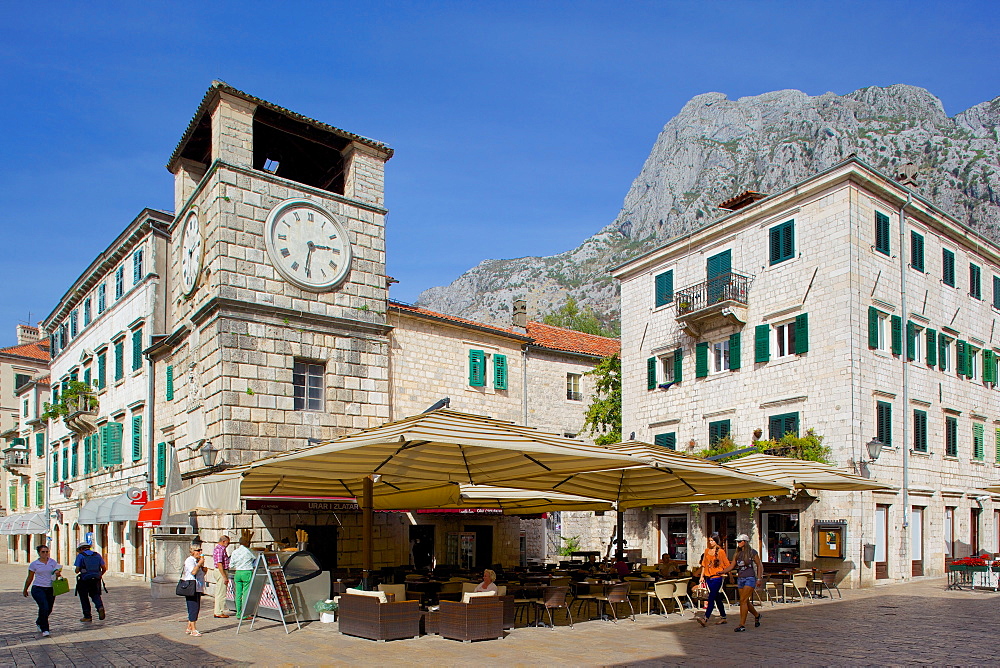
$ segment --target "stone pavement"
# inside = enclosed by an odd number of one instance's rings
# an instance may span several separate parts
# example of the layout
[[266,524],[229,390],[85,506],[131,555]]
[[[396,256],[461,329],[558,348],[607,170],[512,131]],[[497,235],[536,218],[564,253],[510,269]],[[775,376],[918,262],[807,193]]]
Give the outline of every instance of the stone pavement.
[[619,665],[624,666],[770,664],[803,665],[892,665],[921,663],[961,665],[1000,665],[996,632],[1000,611],[1000,593],[977,591],[946,591],[944,579],[935,579],[858,591],[845,590],[843,599],[763,606],[762,627],[734,634],[735,618],[730,610],[730,624],[704,628],[691,621],[691,613],[668,617],[639,615],[637,622],[580,621],[575,628],[516,628],[502,640],[464,644],[432,636],[380,643],[339,635],[336,624],[309,623],[285,636],[281,624],[264,620],[261,627],[235,635],[235,619],[213,619],[208,597],[199,624],[201,639],[184,635],[184,602],[180,598],[152,601],[147,585],[110,578],[105,600],[109,613],[105,622],[81,623],[78,601],[70,594],[58,597],[52,619],[52,638],[41,639],[34,627],[35,604],[21,596],[25,566],[0,565],[0,665],[118,666],[145,665],[382,665],[386,664],[447,665]]

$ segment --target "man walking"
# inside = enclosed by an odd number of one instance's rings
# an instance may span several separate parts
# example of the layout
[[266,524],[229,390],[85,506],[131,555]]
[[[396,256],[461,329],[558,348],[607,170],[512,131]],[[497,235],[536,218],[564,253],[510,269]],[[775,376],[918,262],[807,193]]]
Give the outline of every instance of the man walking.
[[214,566],[217,572],[215,586],[214,617],[219,618],[228,618],[226,603],[227,595],[229,556],[227,553],[227,548],[230,543],[230,538],[226,535],[222,535],[213,551]]
[[81,622],[92,622],[91,600],[96,608],[100,620],[105,620],[106,612],[101,596],[102,578],[107,569],[106,563],[100,554],[92,550],[90,542],[83,542],[78,545],[78,554],[74,565],[77,576],[77,595],[79,596],[83,615]]

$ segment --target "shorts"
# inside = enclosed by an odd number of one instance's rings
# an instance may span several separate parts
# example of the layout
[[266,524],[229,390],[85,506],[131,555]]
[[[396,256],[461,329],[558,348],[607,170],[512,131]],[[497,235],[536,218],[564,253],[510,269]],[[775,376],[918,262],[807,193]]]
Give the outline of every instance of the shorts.
[[737,587],[740,589],[747,587],[756,588],[756,577],[738,577],[737,580]]

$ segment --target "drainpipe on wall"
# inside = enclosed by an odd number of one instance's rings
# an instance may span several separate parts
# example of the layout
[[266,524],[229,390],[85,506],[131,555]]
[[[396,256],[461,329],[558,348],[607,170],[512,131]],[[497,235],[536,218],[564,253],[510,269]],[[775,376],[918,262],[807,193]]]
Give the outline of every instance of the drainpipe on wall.
[[528,426],[528,394],[527,390],[528,380],[528,369],[527,371],[529,357],[528,350],[528,344],[522,345],[522,421],[524,426]]
[[[908,529],[910,512],[908,487],[909,483],[909,462],[910,456],[909,439],[909,363],[907,351],[902,356],[903,429],[902,433],[903,479],[902,484],[903,514],[902,551],[904,574],[910,550]],[[904,323],[908,323],[908,317],[906,295],[906,269],[907,265],[905,250],[905,208],[912,203],[912,192],[904,186],[907,194],[907,201],[899,207],[899,236],[901,308],[901,313]],[[914,345],[920,345],[918,340]],[[909,577],[913,577],[911,571]]]

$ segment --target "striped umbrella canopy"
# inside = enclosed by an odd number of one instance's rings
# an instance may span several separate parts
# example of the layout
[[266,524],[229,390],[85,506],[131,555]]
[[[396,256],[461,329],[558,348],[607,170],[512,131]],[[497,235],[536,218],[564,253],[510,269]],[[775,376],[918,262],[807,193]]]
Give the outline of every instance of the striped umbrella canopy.
[[614,502],[620,511],[630,508],[671,503],[694,497],[704,500],[787,494],[791,491],[791,485],[766,479],[709,461],[643,442],[632,441],[606,446],[608,452],[623,454],[649,463],[645,465],[565,474],[555,472],[533,475],[506,484],[524,489],[545,490],[581,495]]
[[893,486],[843,471],[834,466],[827,464],[759,453],[755,453],[723,464],[739,471],[789,485],[798,489],[849,491],[867,491],[893,488]]
[[479,485],[464,485],[460,486],[460,502],[454,506],[434,506],[440,508],[493,508],[502,509],[507,515],[518,515],[560,511],[608,511],[613,509],[613,504],[608,501],[561,493]]
[[1000,482],[999,482],[988,485],[984,489],[987,491],[993,493],[1000,494]]

